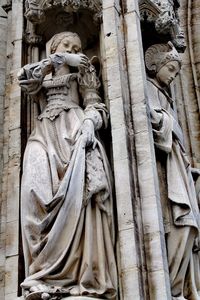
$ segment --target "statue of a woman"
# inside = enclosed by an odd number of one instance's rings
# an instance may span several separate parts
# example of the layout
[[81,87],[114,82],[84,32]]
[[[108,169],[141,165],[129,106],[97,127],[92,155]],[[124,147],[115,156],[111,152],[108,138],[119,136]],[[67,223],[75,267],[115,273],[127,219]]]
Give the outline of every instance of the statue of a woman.
[[194,184],[191,172],[191,168],[185,152],[182,131],[178,122],[173,100],[168,93],[168,87],[175,77],[180,72],[181,64],[180,58],[174,46],[170,42],[167,44],[157,44],[150,47],[146,52],[145,57],[145,61],[149,77],[148,80],[148,94],[152,127],[155,146],[158,174],[159,179],[161,203],[163,214],[163,220],[166,236],[166,242],[172,295],[172,299],[181,300],[200,300],[200,295],[199,260],[198,256],[199,246],[199,242],[198,238],[200,226],[200,219],[198,203],[196,197]]
[[60,299],[64,297],[76,296],[80,299],[89,297],[101,299],[116,299],[117,283],[116,265],[114,251],[114,233],[111,180],[109,167],[105,153],[96,133],[107,121],[107,111],[98,94],[99,82],[95,73],[95,69],[88,58],[81,51],[81,42],[77,34],[69,32],[65,32],[55,35],[52,39],[49,57],[37,63],[25,65],[19,74],[19,83],[26,93],[32,96],[40,105],[41,112],[38,117],[35,128],[28,141],[24,157],[21,196],[21,218],[24,258],[25,258],[25,279],[22,285],[27,299]]

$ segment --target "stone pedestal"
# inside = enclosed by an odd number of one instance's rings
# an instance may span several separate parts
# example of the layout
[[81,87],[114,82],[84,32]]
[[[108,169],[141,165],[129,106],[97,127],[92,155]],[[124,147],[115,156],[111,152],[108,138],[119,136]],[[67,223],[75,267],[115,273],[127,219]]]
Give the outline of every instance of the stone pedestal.
[[105,300],[102,298],[96,298],[84,296],[69,296],[71,297],[66,297],[61,300]]

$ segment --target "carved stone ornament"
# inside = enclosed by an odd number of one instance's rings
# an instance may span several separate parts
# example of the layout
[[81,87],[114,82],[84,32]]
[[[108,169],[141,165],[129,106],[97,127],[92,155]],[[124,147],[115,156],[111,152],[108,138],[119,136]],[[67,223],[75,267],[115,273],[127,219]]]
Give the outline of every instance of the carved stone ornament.
[[36,45],[40,44],[40,45],[44,43],[43,37],[40,35],[36,34],[35,25],[36,24],[34,24],[29,21],[27,21],[27,27],[25,32],[23,36],[24,41],[28,44],[33,46]]
[[175,12],[173,6],[170,4],[172,3],[164,3],[160,5],[161,9],[161,12],[159,18],[157,18],[155,25],[156,29],[158,33],[162,33],[166,34],[170,32],[171,26],[174,26],[177,22],[177,20],[175,16]]
[[87,9],[93,12],[95,21],[99,21],[101,19],[102,13],[102,5],[101,0],[56,0],[58,1],[52,0],[41,0],[43,1],[35,0],[26,0],[25,5],[25,15],[27,19],[33,23],[38,23],[36,24],[42,23],[45,21],[45,17],[46,11],[55,7],[63,7],[66,12],[75,12],[79,10],[80,9]]
[[2,5],[2,7],[5,11],[7,14],[12,8],[12,1],[11,0],[7,0],[7,2],[6,3]]
[[163,1],[155,0],[139,0],[140,17],[142,22],[147,22],[155,24],[155,28],[159,35],[160,34],[167,35],[168,33],[171,37],[171,39],[176,47],[180,52],[184,51],[185,47],[184,35],[181,29],[179,24],[178,9],[180,5],[178,0],[167,0]]
[[160,8],[150,0],[143,0],[141,1],[140,2],[140,17],[141,21],[148,20],[150,22],[154,22],[158,17],[161,12]]

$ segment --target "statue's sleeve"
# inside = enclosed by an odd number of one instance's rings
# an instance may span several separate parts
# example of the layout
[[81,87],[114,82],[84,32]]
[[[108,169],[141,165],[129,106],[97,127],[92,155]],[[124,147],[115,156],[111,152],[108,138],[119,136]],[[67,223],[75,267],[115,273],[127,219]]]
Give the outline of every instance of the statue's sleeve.
[[160,127],[160,128],[155,129],[154,127],[153,130],[153,134],[155,146],[161,150],[167,153],[170,153],[172,148],[172,139],[173,121],[171,116],[168,112],[163,109],[161,110],[162,118],[162,123]]
[[108,112],[106,107],[104,103],[103,104],[101,98],[99,95],[98,90],[100,86],[100,82],[96,74],[95,68],[91,65],[86,69],[82,70],[79,73],[78,77],[79,89],[83,99],[83,104],[85,116],[85,119],[91,119],[94,124],[95,130],[99,130],[102,126],[106,127],[108,122]]
[[29,64],[25,65],[20,71],[18,75],[18,77],[19,83],[21,87],[26,93],[31,95],[35,95],[41,90],[44,77],[52,71],[52,66],[53,66],[52,62],[50,58],[47,58],[37,63]]
[[[154,139],[154,143],[157,148],[167,153],[170,153],[172,148],[173,130],[173,118],[171,114],[165,109],[162,107],[160,102],[158,89],[150,81],[148,84],[148,100],[150,111],[150,118],[152,125],[153,135]],[[155,115],[158,114],[160,118],[160,122],[157,124],[155,124],[151,114],[152,110]]]

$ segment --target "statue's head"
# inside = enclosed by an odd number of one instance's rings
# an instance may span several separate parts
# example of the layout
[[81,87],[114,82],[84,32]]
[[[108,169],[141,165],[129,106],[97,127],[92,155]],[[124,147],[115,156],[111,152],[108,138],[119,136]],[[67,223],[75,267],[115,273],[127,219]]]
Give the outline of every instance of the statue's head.
[[155,44],[148,48],[145,54],[145,61],[148,72],[151,77],[153,77],[163,86],[169,86],[169,85],[174,79],[180,71],[181,65],[181,60],[179,55],[177,51],[171,42],[168,42],[168,44]]
[[56,52],[63,52],[74,53],[74,54],[82,52],[81,51],[81,41],[78,35],[78,34],[70,32],[62,32],[53,36],[50,47],[50,53],[52,54]]

